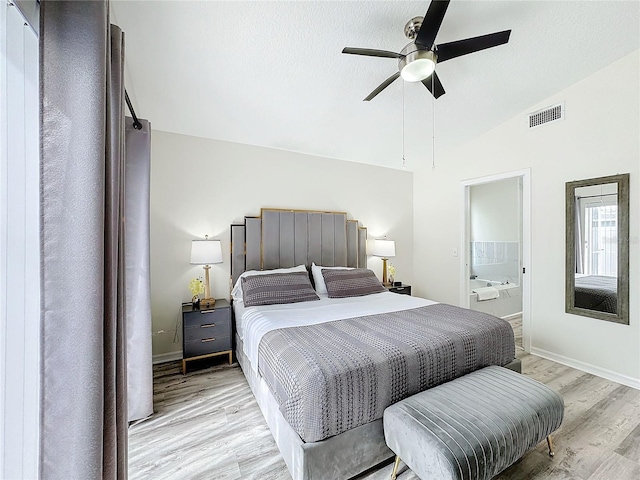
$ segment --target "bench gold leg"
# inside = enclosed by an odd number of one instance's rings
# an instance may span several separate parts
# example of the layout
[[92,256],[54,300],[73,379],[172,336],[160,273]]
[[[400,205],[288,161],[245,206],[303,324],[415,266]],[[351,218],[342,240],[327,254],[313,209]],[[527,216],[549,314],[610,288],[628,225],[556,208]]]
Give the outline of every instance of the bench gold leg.
[[394,467],[391,476],[391,480],[396,480],[397,473],[400,461],[400,457],[398,456],[396,456]]
[[549,451],[549,456],[554,457],[555,454],[552,441],[551,436],[548,436],[546,440],[547,440],[548,447]]

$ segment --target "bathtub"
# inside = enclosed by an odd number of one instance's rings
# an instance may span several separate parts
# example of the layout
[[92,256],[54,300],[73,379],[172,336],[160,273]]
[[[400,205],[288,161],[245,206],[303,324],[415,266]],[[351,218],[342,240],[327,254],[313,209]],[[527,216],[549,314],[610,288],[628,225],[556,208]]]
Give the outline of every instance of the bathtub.
[[[508,318],[522,313],[522,290],[521,286],[513,283],[504,283],[497,281],[476,278],[469,281],[469,307],[470,309],[487,313],[503,318]],[[495,287],[499,292],[499,297],[495,299],[478,301],[476,293],[473,293],[473,289],[489,286]]]

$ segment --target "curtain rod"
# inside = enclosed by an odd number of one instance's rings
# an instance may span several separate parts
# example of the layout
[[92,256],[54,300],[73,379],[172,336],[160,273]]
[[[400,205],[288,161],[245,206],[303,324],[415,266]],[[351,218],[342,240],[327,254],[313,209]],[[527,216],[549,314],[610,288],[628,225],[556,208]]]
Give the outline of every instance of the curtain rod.
[[134,110],[126,89],[125,90],[125,97],[126,103],[133,119],[133,125],[134,129],[138,130],[142,130],[142,125],[138,119],[138,118]]
[[586,196],[580,196],[576,197],[579,199],[588,198],[593,198],[607,196],[616,196],[619,194],[615,193],[611,193],[609,194],[605,194]]

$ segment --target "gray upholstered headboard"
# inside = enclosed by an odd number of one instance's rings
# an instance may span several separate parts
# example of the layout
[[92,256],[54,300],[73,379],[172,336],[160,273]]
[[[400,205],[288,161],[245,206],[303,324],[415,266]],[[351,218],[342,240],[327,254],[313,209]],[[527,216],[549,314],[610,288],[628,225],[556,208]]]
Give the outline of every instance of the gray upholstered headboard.
[[262,209],[259,217],[245,217],[244,224],[231,224],[231,285],[235,283],[240,274],[247,270],[258,270],[288,267],[304,264],[310,266],[312,262],[325,266],[345,266],[366,268],[366,228],[359,226],[358,220],[347,220],[347,213],[300,210],[270,209]]

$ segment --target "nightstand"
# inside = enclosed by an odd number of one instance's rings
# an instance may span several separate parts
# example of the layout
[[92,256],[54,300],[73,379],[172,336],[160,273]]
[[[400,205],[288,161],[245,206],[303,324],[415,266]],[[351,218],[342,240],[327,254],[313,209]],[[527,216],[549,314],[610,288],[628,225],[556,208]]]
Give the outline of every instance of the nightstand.
[[195,360],[220,355],[228,355],[230,365],[232,361],[231,314],[231,307],[228,301],[224,299],[218,299],[212,307],[200,309],[195,309],[190,305],[183,305],[182,310],[183,353],[182,372],[186,374],[186,363],[191,360]]
[[401,284],[403,285],[397,286],[389,286],[387,287],[389,291],[395,293],[400,294],[411,295],[411,285]]

